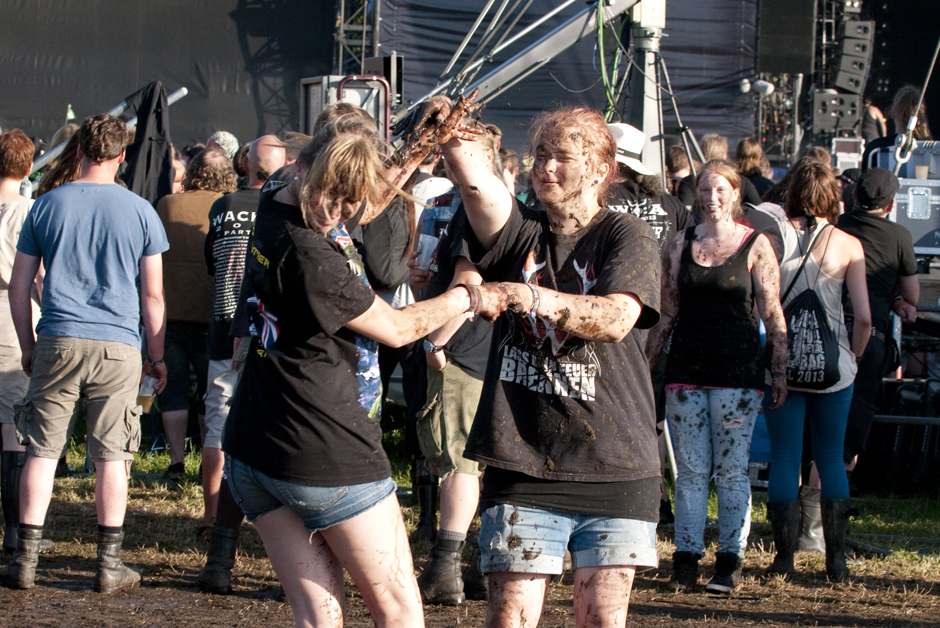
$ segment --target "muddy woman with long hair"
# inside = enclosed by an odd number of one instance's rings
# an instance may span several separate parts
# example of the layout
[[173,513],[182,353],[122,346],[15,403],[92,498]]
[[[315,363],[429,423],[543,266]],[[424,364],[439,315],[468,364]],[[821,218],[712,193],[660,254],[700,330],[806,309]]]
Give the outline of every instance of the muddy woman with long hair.
[[747,470],[750,439],[763,399],[766,367],[758,320],[763,319],[772,356],[772,406],[780,406],[786,397],[785,371],[787,352],[785,323],[779,300],[779,268],[768,238],[735,221],[741,216],[741,178],[732,165],[719,159],[707,163],[697,176],[698,197],[695,206],[702,223],[676,234],[666,249],[662,286],[662,319],[650,339],[648,354],[652,362],[658,359],[671,333],[672,341],[665,376],[667,404],[674,436],[677,468],[675,503],[675,549],[671,587],[682,591],[697,584],[699,560],[704,556],[704,530],[708,507],[710,479],[715,478],[718,496],[719,544],[715,573],[705,590],[728,594],[737,588],[750,524],[751,496]]
[[246,277],[252,337],[245,370],[234,397],[223,440],[230,491],[250,521],[254,522],[294,613],[296,627],[343,626],[345,609],[344,568],[356,584],[377,626],[423,626],[423,615],[405,529],[388,460],[382,448],[379,422],[382,396],[377,358],[378,342],[397,347],[421,337],[463,312],[493,317],[505,307],[506,293],[497,286],[459,286],[436,298],[395,311],[371,290],[348,232],[380,202],[385,190],[401,191],[388,179],[375,134],[360,124],[338,121],[325,126],[299,155],[293,180],[262,199],[249,248]]

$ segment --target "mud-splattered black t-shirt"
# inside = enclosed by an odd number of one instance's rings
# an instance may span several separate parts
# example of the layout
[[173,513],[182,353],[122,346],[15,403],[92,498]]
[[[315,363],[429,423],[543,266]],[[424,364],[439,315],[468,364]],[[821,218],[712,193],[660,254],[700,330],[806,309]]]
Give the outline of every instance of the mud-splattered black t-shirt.
[[552,234],[546,213],[516,205],[494,248],[484,253],[469,228],[465,234],[468,257],[476,263],[486,281],[528,282],[570,294],[587,295],[632,294],[644,306],[635,327],[620,343],[604,343],[578,338],[541,319],[505,312],[496,323],[483,392],[464,455],[493,467],[519,472],[535,478],[571,482],[622,482],[660,475],[652,387],[644,351],[646,332],[659,319],[660,263],[658,244],[649,227],[637,217],[604,209],[579,233],[567,236]]
[[[306,227],[299,208],[263,196],[249,245],[244,282],[252,337],[245,369],[236,389],[223,440],[223,451],[271,477],[309,486],[340,486],[373,482],[390,477],[390,465],[381,444],[381,389],[375,341],[348,329],[345,325],[368,310],[376,298],[368,284],[352,242],[343,224],[324,236]],[[352,230],[354,221],[345,223]]]

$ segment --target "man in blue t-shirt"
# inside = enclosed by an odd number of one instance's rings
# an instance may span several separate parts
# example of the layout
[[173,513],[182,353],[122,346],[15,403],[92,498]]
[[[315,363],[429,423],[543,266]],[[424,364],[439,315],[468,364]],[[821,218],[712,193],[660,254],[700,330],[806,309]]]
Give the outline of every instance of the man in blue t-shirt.
[[[128,136],[125,123],[105,113],[83,121],[78,151],[83,176],[42,196],[27,216],[20,235],[9,291],[11,311],[22,353],[22,367],[30,379],[27,395],[14,411],[18,436],[27,447],[27,460],[23,471],[17,546],[10,563],[0,571],[0,582],[9,587],[23,589],[33,587],[43,524],[51,497],[56,464],[67,448],[72,413],[81,398],[85,412],[88,452],[95,463],[98,524],[98,561],[94,590],[105,593],[139,584],[140,574],[121,563],[121,547],[127,498],[128,461],[132,460],[140,439],[138,388],[141,380],[140,321],[142,317],[149,355],[143,370],[154,377],[156,393],[165,386],[167,372],[163,360],[165,318],[161,254],[168,249],[166,235],[156,212],[147,202],[115,183],[115,175],[123,159]],[[28,293],[41,264],[45,267],[41,315],[34,339]]]

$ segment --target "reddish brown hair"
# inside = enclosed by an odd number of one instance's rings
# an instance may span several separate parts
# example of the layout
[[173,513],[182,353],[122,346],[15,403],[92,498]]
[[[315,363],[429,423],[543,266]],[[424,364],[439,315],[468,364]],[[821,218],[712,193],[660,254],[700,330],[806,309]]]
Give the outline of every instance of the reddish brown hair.
[[0,134],[0,178],[23,179],[29,174],[34,150],[34,143],[19,129],[13,129]]
[[609,165],[609,175],[598,184],[598,201],[601,206],[606,205],[608,189],[618,171],[616,162],[617,146],[602,115],[594,110],[572,106],[545,112],[536,117],[532,124],[531,154],[535,155],[537,147],[543,138],[569,130],[568,138],[581,145],[583,152],[588,158],[588,162],[594,169],[605,163]]
[[819,217],[834,223],[838,218],[840,195],[837,183],[829,165],[809,160],[800,161],[799,167],[793,172],[787,195],[785,208],[788,218],[797,218],[802,216]]

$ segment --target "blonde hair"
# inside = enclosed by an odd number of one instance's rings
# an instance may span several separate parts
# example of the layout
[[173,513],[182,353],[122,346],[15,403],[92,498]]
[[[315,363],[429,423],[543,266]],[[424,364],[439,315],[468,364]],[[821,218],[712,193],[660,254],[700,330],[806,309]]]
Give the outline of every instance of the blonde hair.
[[314,228],[311,213],[324,196],[358,202],[367,201],[374,204],[381,200],[387,189],[414,203],[414,197],[406,193],[388,179],[378,147],[381,143],[369,129],[359,126],[340,129],[335,123],[328,123],[310,143],[318,147],[304,179],[301,197],[301,208],[307,228]]
[[742,176],[749,176],[762,174],[761,161],[763,155],[761,146],[759,142],[752,138],[744,138],[738,143],[736,151],[736,160],[738,169]]

